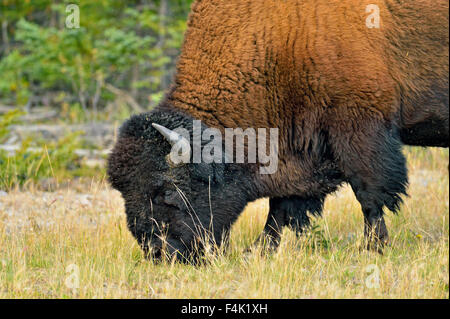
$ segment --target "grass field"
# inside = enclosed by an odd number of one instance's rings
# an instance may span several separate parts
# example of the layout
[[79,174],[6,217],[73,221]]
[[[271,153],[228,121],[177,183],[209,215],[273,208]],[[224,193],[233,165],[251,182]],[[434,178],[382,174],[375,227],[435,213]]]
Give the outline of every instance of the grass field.
[[112,190],[101,180],[66,185],[53,192],[43,192],[30,186],[26,189],[0,192],[0,298],[449,298],[449,197],[448,150],[411,148],[404,150],[408,158],[410,182],[409,193],[399,215],[387,214],[386,219],[392,242],[383,255],[361,250],[363,219],[359,205],[350,189],[346,187],[327,199],[323,218],[316,219],[312,231],[298,239],[289,231],[285,231],[279,250],[269,256],[256,251],[244,253],[245,248],[257,237],[264,224],[268,207],[268,200],[261,200],[249,205],[232,229],[230,251],[209,257],[209,265],[198,267],[173,263],[154,264],[144,259],[140,249],[126,227],[123,203],[119,193]]

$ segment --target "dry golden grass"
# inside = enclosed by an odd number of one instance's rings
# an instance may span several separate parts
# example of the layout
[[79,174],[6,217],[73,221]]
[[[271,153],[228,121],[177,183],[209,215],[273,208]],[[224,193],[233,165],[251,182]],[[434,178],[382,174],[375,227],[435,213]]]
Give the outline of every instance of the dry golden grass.
[[98,181],[47,193],[34,190],[0,193],[0,298],[449,298],[449,223],[448,150],[411,148],[406,150],[410,173],[410,197],[406,199],[399,215],[388,214],[386,218],[391,237],[391,246],[386,248],[383,256],[361,249],[363,221],[359,205],[348,186],[327,200],[323,218],[317,219],[313,231],[298,239],[289,231],[285,231],[280,249],[272,255],[264,255],[256,251],[245,255],[244,250],[258,235],[264,224],[268,207],[267,199],[249,205],[233,229],[229,253],[209,257],[210,265],[198,267],[167,262],[157,265],[145,260],[138,246],[126,228],[123,203],[119,193],[108,188],[104,182]]

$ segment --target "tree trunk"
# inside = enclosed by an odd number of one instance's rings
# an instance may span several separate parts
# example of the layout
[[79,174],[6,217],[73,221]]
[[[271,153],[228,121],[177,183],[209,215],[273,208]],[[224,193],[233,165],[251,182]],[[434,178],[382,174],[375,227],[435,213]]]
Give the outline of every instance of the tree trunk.
[[[159,25],[159,31],[160,29],[159,36],[158,47],[162,50],[164,55],[164,47],[166,39],[167,25],[166,21],[168,16],[169,10],[169,0],[160,0],[159,16],[160,20]],[[161,90],[165,90],[169,85],[167,76],[168,72],[164,64],[160,69],[161,74],[160,77],[160,86]]]
[[6,56],[9,52],[10,48],[9,46],[8,29],[7,30],[8,25],[8,21],[6,19],[2,21],[2,39],[4,50],[4,56]]

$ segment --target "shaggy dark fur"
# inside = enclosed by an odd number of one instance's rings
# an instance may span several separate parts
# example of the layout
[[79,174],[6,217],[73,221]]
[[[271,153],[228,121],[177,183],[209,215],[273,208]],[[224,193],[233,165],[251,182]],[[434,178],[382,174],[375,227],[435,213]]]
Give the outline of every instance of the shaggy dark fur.
[[[290,226],[300,231],[308,224],[307,213],[320,214],[324,198],[345,182],[351,185],[361,205],[365,219],[365,232],[371,246],[379,248],[387,240],[388,234],[383,218],[383,209],[397,210],[407,186],[407,174],[401,148],[401,141],[411,144],[448,146],[448,0],[307,0],[303,1],[291,0],[198,0],[193,5],[173,87],[162,104],[153,112],[132,117],[122,128],[116,145],[110,157],[108,171],[110,183],[124,195],[129,228],[145,250],[152,246],[157,257],[164,247],[171,253],[186,259],[202,233],[209,233],[216,243],[220,242],[247,203],[262,197],[271,197],[271,208],[265,231],[275,239],[282,226]],[[169,144],[150,124],[156,123],[171,129],[180,127],[192,128],[192,119],[200,119],[207,127],[226,128],[280,128],[278,172],[271,175],[260,175],[256,164],[188,164],[178,167],[168,165],[165,158],[170,150]],[[379,29],[367,29],[365,8],[369,3],[380,6],[381,25]]]

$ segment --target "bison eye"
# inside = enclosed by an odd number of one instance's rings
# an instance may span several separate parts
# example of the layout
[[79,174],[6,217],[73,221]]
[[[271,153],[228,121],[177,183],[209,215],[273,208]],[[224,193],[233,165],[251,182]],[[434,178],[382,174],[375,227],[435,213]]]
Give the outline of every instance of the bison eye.
[[164,203],[170,206],[176,207],[177,208],[181,208],[179,207],[180,203],[180,199],[179,194],[175,191],[167,191],[165,194],[164,199]]

